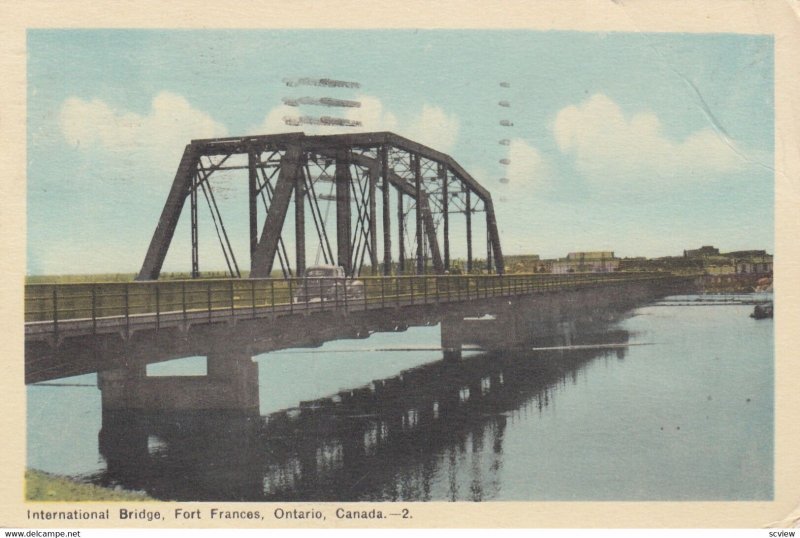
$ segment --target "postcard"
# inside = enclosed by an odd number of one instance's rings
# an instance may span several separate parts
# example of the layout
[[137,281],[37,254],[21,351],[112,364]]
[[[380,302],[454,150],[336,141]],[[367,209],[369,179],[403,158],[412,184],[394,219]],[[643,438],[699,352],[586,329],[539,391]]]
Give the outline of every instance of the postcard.
[[792,527],[798,520],[796,348],[798,156],[797,11],[781,1],[677,3],[649,2],[565,3],[539,1],[526,4],[475,3],[252,3],[223,8],[209,3],[127,4],[103,13],[82,2],[24,4],[3,29],[3,214],[4,432],[1,524],[13,528],[552,527]]

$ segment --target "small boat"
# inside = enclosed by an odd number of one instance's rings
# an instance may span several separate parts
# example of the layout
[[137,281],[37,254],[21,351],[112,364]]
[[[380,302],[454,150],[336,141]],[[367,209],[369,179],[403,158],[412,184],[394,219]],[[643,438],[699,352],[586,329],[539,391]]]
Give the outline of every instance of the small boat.
[[767,303],[755,305],[753,313],[749,316],[755,319],[760,319],[773,318],[773,302],[767,302]]

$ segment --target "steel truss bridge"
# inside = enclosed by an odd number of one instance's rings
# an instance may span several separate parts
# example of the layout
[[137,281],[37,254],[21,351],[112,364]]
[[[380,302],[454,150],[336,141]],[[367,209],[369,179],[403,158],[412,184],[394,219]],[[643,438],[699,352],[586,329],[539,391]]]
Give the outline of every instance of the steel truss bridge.
[[[444,273],[451,268],[451,217],[463,217],[466,246],[466,272],[473,271],[473,215],[485,213],[486,271],[503,274],[504,262],[491,195],[450,156],[389,132],[337,135],[307,136],[302,133],[196,140],[187,145],[137,280],[158,280],[180,217],[188,198],[191,224],[191,277],[201,276],[198,237],[199,207],[206,201],[230,277],[241,278],[244,270],[235,253],[210,179],[216,174],[240,172],[248,187],[250,278],[271,277],[276,258],[284,277],[303,276],[307,263],[307,226],[311,221],[322,262],[343,267],[348,276],[360,275],[367,262],[373,275]],[[288,213],[294,213],[294,262],[292,266],[284,232]],[[335,206],[335,231],[326,227],[328,204]],[[382,237],[381,254],[378,243],[379,230]]]
[[[315,345],[338,338],[366,336],[375,331],[397,331],[412,326],[442,323],[442,347],[446,359],[459,357],[462,344],[476,338],[480,332],[501,334],[501,338],[480,345],[506,346],[574,318],[625,308],[687,284],[667,273],[547,274],[504,275],[504,262],[491,195],[449,156],[394,134],[385,132],[310,137],[300,133],[192,141],[185,149],[149,248],[135,283],[27,284],[25,291],[25,343],[26,382],[32,383],[92,372],[101,374],[105,407],[171,407],[256,409],[258,400],[256,366],[251,356],[279,349]],[[224,192],[210,180],[217,175],[247,180],[247,195],[227,200],[228,204],[247,202],[249,237],[249,273],[239,263],[217,199]],[[191,280],[158,279],[187,199],[190,213],[191,245]],[[200,278],[199,210],[204,200],[214,228],[230,277],[221,279]],[[206,380],[154,380],[142,375],[146,364],[195,355],[209,358]],[[307,234],[311,222],[322,263],[343,267],[345,278],[305,278]],[[485,217],[486,266],[473,266],[473,216],[482,211]],[[451,273],[451,234],[465,232],[466,274]],[[327,209],[335,209],[336,230],[326,228]],[[467,320],[495,318],[476,329]],[[283,278],[271,278],[277,258]],[[361,280],[359,294],[352,294],[355,275]],[[289,212],[294,214],[293,230],[285,225]],[[166,393],[173,399],[166,403],[158,399]]]

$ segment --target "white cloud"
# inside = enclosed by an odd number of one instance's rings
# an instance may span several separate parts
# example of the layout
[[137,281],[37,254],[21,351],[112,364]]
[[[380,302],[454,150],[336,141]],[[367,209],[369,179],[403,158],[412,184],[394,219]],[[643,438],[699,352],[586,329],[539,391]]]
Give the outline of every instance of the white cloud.
[[[391,131],[443,152],[448,152],[453,149],[458,137],[460,123],[456,115],[449,115],[440,107],[424,104],[419,112],[413,115],[406,122],[400,122],[395,114],[388,110],[379,98],[371,95],[359,95],[354,99],[361,103],[361,107],[342,109],[342,113],[337,114],[326,111],[280,105],[270,110],[261,124],[249,129],[250,134],[269,134],[301,131],[310,135],[381,131]],[[287,125],[285,119],[306,116],[316,117],[330,115],[361,122],[361,126],[355,127],[328,125]]]
[[105,102],[97,99],[88,101],[73,97],[66,100],[61,107],[59,122],[62,134],[71,146],[88,150],[99,148],[115,154],[124,154],[131,158],[143,158],[150,164],[162,164],[174,168],[177,164],[176,155],[180,155],[184,146],[192,139],[226,136],[228,130],[206,113],[195,108],[181,95],[163,91],[153,98],[150,111],[144,115],[128,111],[115,109]]
[[749,163],[734,142],[710,129],[701,129],[680,140],[670,139],[663,131],[660,119],[653,113],[638,113],[628,117],[613,100],[602,94],[596,94],[581,104],[566,107],[557,113],[552,132],[561,151],[574,157],[577,169],[590,181],[610,183],[641,183],[652,184],[651,180],[690,181],[742,170]]
[[509,187],[513,190],[522,190],[526,191],[540,189],[549,182],[549,168],[538,150],[523,140],[517,138],[510,141],[507,154],[509,163],[506,168],[506,176]]
[[400,128],[400,134],[432,148],[446,153],[452,150],[458,137],[460,124],[458,118],[454,115],[449,115],[442,109],[433,105],[424,104],[420,113],[415,116],[408,125]]

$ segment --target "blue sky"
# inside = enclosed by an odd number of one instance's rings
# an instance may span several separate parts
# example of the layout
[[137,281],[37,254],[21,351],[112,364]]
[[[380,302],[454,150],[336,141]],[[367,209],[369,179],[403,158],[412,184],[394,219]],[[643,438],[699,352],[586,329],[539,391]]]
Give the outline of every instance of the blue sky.
[[[773,248],[773,39],[769,36],[510,31],[238,31],[30,30],[28,36],[28,274],[137,272],[162,208],[184,145],[191,139],[296,130],[282,124],[282,116],[299,111],[282,106],[281,97],[320,96],[360,100],[363,107],[347,112],[368,130],[392,130],[450,154],[490,190],[494,199],[504,252],[558,257],[575,250],[614,250],[619,256],[679,255],[683,249],[712,244],[726,250]],[[234,251],[247,257],[246,212],[237,193],[231,193],[222,212],[235,232]],[[326,77],[360,82],[360,89],[288,88],[282,80],[294,77]],[[183,217],[164,270],[189,269],[187,218]],[[204,270],[223,268],[213,232],[201,228]],[[453,256],[464,256],[462,241],[453,241]],[[332,113],[308,107],[301,114]],[[513,127],[500,126],[500,119],[511,119]],[[497,143],[504,137],[512,141],[508,147]],[[328,127],[314,132],[337,132]]]

